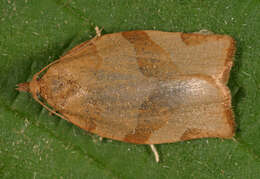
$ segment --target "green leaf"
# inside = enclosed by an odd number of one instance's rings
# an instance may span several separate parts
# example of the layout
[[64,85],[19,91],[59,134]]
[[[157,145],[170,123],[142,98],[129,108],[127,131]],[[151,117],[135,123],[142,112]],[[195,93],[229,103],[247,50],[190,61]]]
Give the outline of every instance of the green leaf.
[[[260,0],[207,0],[193,0],[187,1],[175,0],[102,0],[65,0],[46,0],[42,1],[30,0],[2,0],[0,4],[0,178],[162,178],[260,178],[260,62]],[[235,140],[209,139],[204,139],[168,144],[156,145],[161,157],[161,162],[157,164],[149,147],[144,145],[136,145],[114,141],[106,139],[101,142],[97,136],[88,133],[69,123],[54,116],[50,116],[29,94],[20,93],[14,89],[16,84],[30,80],[33,74],[57,58],[77,44],[89,39],[95,35],[94,26],[104,27],[103,33],[109,33],[141,29],[151,29],[169,31],[193,32],[205,29],[221,34],[229,34],[237,40],[237,51],[235,59],[235,65],[232,70],[229,85],[232,92],[237,128]]]

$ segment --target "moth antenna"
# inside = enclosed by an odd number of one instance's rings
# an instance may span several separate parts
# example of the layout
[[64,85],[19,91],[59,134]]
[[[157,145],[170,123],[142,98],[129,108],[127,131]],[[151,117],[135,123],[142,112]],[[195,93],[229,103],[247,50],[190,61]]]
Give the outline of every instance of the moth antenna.
[[41,101],[40,101],[38,97],[34,97],[35,100],[40,104],[47,110],[51,113],[56,115],[65,120],[70,121],[67,119],[62,115],[56,112],[50,108]]
[[153,145],[155,144],[149,144],[149,146],[150,146],[153,153],[154,153],[155,159],[158,164],[159,161],[159,155],[157,150],[155,146]]
[[62,58],[61,58],[57,60],[52,62],[43,68],[33,76],[35,77],[33,78],[37,79],[40,74],[52,65],[60,61]]
[[[63,119],[67,120],[68,121],[65,117],[59,114],[47,106],[41,101],[40,100],[37,95],[38,94],[33,94],[34,99],[40,104],[47,110],[51,113],[56,115]],[[57,60],[49,64],[42,69],[34,75],[33,79],[37,80],[37,79],[41,73],[52,65],[60,61],[60,60],[61,59]]]

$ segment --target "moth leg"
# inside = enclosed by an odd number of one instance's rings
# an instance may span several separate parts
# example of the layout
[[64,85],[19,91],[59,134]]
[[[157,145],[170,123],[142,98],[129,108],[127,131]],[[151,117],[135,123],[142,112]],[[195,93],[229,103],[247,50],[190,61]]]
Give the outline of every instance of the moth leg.
[[99,136],[99,141],[103,141],[103,137]]
[[150,146],[153,153],[154,153],[155,159],[158,164],[159,161],[159,155],[157,150],[154,145],[155,144],[149,144],[149,146]]
[[98,26],[95,27],[96,35],[97,39],[99,37],[101,37],[101,33],[103,29],[103,26],[100,30]]
[[210,35],[215,34],[213,32],[206,29],[201,29],[201,30],[197,32],[193,32],[196,33],[204,35]]
[[238,143],[238,142],[233,136],[232,139],[234,142]]

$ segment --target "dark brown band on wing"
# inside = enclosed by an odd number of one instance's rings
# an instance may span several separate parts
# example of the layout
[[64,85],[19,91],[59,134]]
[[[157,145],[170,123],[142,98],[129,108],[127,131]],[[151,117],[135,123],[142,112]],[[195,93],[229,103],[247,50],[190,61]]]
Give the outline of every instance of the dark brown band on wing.
[[211,136],[208,133],[200,129],[194,128],[188,128],[188,130],[187,128],[183,134],[180,139],[181,141],[185,140],[189,140],[199,138]]
[[199,33],[190,34],[182,33],[181,36],[182,41],[187,45],[190,46],[198,45],[207,41],[209,36],[207,35],[197,34]]
[[128,134],[125,136],[124,141],[133,143],[144,144],[148,141],[150,136],[156,131],[165,125],[170,117],[169,116],[171,113],[171,109],[167,101],[164,97],[159,95],[153,94],[145,101],[143,103],[139,109],[138,122],[138,123],[134,131],[132,131]]
[[129,31],[127,32],[122,32],[122,36],[135,46],[134,47],[136,52],[137,63],[142,74],[148,77],[155,77],[163,79],[171,78],[176,72],[177,68],[173,61],[173,60],[168,52],[162,48],[153,41],[152,41],[145,31]]

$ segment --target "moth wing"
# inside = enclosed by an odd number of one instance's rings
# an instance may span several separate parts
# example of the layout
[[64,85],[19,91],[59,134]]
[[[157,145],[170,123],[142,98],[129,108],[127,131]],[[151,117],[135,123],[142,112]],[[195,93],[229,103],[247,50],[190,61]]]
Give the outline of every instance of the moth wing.
[[232,137],[234,128],[229,91],[225,85],[227,81],[232,62],[230,54],[233,54],[232,42],[229,37],[215,35],[211,36],[193,34],[187,35],[180,33],[171,33],[151,31],[133,31],[106,35],[95,40],[87,42],[62,58],[61,62],[51,66],[42,79],[42,85],[47,88],[41,94],[47,102],[72,122],[82,128],[99,135],[105,137],[128,142],[149,144],[171,142],[203,137]]

